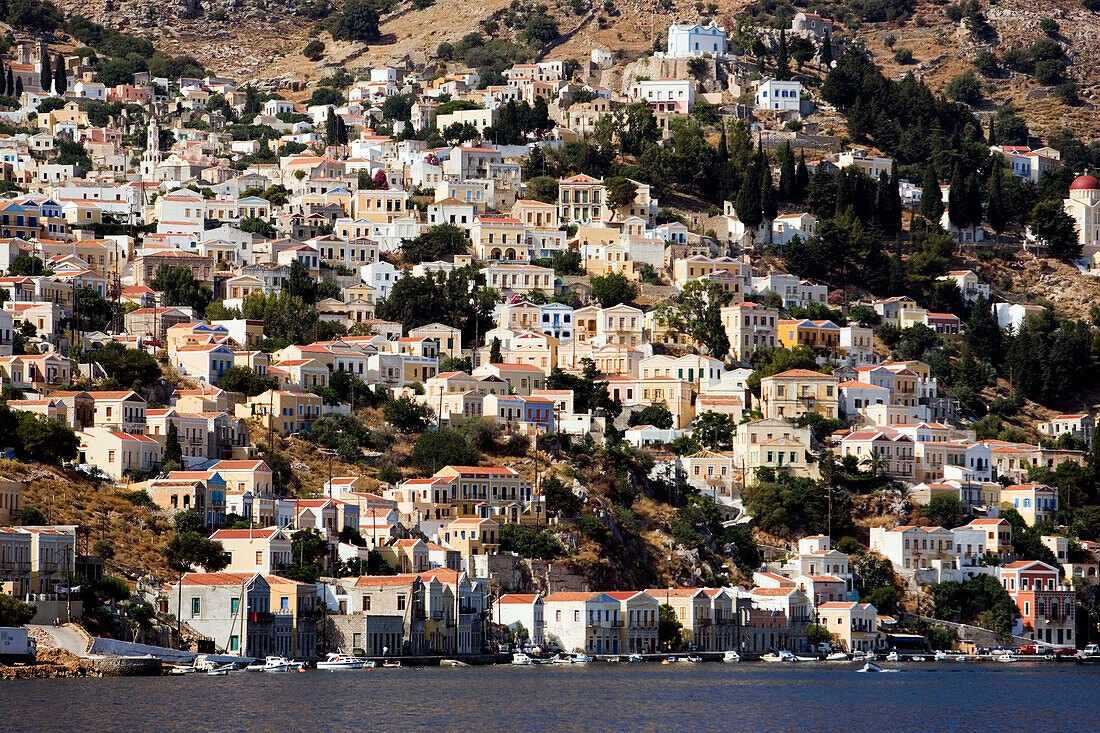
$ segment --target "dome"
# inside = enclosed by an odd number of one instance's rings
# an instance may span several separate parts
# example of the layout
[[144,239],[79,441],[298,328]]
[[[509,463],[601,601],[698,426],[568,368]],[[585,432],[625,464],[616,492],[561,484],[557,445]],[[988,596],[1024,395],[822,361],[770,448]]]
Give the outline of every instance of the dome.
[[1100,182],[1094,177],[1090,175],[1082,175],[1075,179],[1071,185],[1069,190],[1095,190],[1100,189]]

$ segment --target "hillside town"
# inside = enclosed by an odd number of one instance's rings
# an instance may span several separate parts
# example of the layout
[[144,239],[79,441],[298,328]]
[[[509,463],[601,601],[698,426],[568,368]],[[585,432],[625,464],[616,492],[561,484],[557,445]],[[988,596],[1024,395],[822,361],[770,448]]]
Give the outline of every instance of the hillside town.
[[[1094,373],[1100,318],[1092,287],[1100,264],[1100,190],[1091,148],[1074,139],[1039,140],[1009,106],[981,119],[914,80],[884,78],[840,26],[816,13],[798,12],[789,26],[746,35],[710,22],[669,25],[663,48],[629,60],[597,47],[584,61],[545,59],[492,71],[443,62],[346,70],[299,90],[243,79],[133,73],[130,82],[106,85],[86,44],[64,49],[31,37],[11,43],[3,63],[0,126],[0,451],[0,626],[87,628],[89,654],[143,654],[159,648],[250,659],[469,658],[513,648],[586,656],[734,652],[747,658],[1017,649],[1017,653],[1071,654],[1100,638],[1100,444],[1094,443]],[[924,105],[924,118],[884,132],[865,100],[874,87],[890,103]]]

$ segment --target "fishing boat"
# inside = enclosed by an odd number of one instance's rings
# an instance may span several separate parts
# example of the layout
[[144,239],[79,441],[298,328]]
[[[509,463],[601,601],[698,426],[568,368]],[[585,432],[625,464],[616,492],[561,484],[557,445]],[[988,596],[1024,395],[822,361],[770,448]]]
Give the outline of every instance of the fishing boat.
[[229,665],[221,667],[217,667],[206,670],[205,674],[212,676],[227,676],[231,670]]
[[897,662],[901,659],[899,654],[895,651],[892,651],[886,655],[886,661]]
[[679,658],[675,656],[670,656],[663,660],[661,664],[671,664],[679,662]]
[[317,669],[334,671],[343,670],[354,670],[363,668],[364,661],[356,658],[350,655],[337,653],[330,653],[325,660],[317,662]]
[[732,663],[741,662],[741,657],[737,651],[729,650],[724,653],[722,661],[726,663]]
[[291,670],[292,663],[285,657],[270,656],[266,658],[262,671],[267,672],[286,672]]
[[830,662],[845,662],[849,661],[849,655],[844,652],[839,651],[829,654],[825,659],[825,661]]
[[637,653],[633,653],[628,656],[627,661],[630,663],[639,663],[645,661],[641,654]]
[[364,668],[369,669],[373,669],[377,667],[377,662],[373,660],[369,660],[364,663]]
[[384,661],[382,665],[385,668],[398,668],[402,667],[402,663],[396,659],[392,661]]
[[193,666],[174,666],[171,668],[169,673],[173,675],[180,675],[193,674],[198,670]]
[[621,662],[621,656],[611,656],[606,659],[606,662],[610,664],[617,664]]
[[534,664],[533,659],[525,653],[518,652],[513,654],[511,664],[518,666],[530,666]]
[[[443,659],[439,662],[441,667],[467,667],[472,666],[467,663],[452,659]],[[513,664],[517,663],[513,660]]]
[[267,662],[258,660],[249,664],[245,667],[246,671],[264,671]]
[[860,673],[897,673],[901,671],[897,669],[885,669],[878,666],[878,665],[871,662],[866,662],[862,668],[856,671]]
[[801,662],[816,662],[821,660],[818,657],[814,656],[796,656],[794,657],[794,661]]
[[784,650],[785,651],[773,652],[766,654],[761,657],[762,661],[769,662],[796,662],[797,660],[795,656],[792,652]]
[[955,662],[967,662],[971,660],[969,656],[964,654],[960,654],[955,657]]
[[948,657],[946,653],[942,650],[940,650],[935,652],[934,659],[938,662],[947,661]]
[[698,656],[689,656],[684,660],[690,663],[699,663],[703,662],[702,657]]
[[997,662],[1010,663],[1017,662],[1019,658],[1015,655],[1010,653],[1006,653],[995,656]]
[[925,657],[921,655],[916,655],[911,657],[911,661],[916,662],[923,662],[925,661]]
[[582,653],[578,653],[570,657],[570,664],[586,664],[592,661],[592,657]]

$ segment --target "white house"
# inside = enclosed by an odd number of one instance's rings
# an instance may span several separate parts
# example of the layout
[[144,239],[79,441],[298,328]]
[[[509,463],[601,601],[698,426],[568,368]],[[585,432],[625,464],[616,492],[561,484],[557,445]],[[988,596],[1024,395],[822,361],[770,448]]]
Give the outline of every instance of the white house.
[[668,29],[667,56],[679,58],[697,56],[704,54],[719,56],[725,54],[727,40],[726,29],[712,22],[708,25],[671,24]]
[[644,101],[657,112],[670,112],[684,114],[690,114],[694,106],[695,98],[695,81],[686,79],[658,79],[638,81],[630,87],[630,98],[635,101]]
[[399,270],[392,264],[384,260],[380,260],[361,267],[360,272],[362,280],[375,288],[377,298],[382,299],[388,296],[394,284],[403,277],[404,272]]
[[755,97],[756,109],[761,110],[784,111],[799,111],[801,104],[801,83],[797,81],[784,81],[772,79],[760,81]]
[[528,632],[530,642],[539,646],[545,643],[545,623],[543,602],[541,594],[517,594],[511,593],[501,596],[494,604],[494,610],[496,623],[514,630],[520,625]]

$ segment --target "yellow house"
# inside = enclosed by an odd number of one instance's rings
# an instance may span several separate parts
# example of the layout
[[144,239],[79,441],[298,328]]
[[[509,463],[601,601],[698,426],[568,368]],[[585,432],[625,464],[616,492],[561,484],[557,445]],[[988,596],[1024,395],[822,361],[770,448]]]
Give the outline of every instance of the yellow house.
[[20,521],[23,504],[23,498],[24,482],[10,479],[0,475],[0,525],[9,526]]
[[292,617],[292,640],[290,646],[291,654],[294,658],[315,656],[317,651],[317,618],[321,612],[315,584],[301,582],[281,576],[269,575],[264,577],[270,588],[270,607],[273,614]]
[[473,244],[475,257],[480,260],[490,261],[527,262],[529,252],[525,239],[525,228],[520,220],[512,218],[477,216],[470,232],[470,237]]
[[450,547],[459,552],[462,557],[468,557],[474,555],[497,554],[499,550],[499,525],[496,521],[486,518],[459,518],[450,523],[443,531],[443,540]]
[[841,330],[838,325],[828,320],[813,321],[808,319],[795,319],[793,320],[779,320],[778,325],[778,338],[781,346],[791,349],[801,346],[825,350],[833,357],[844,356],[840,348],[840,338]]
[[429,324],[409,330],[409,337],[430,338],[437,344],[437,350],[440,358],[457,358],[462,356],[462,334],[460,329],[434,322]]
[[391,223],[395,217],[404,216],[409,206],[409,193],[403,190],[373,189],[356,191],[351,200],[352,206],[352,217],[356,219],[364,219],[377,223]]
[[215,471],[225,480],[226,491],[250,492],[253,496],[272,493],[273,487],[272,480],[273,472],[264,460],[222,460],[210,466],[209,470]]
[[1028,526],[1034,526],[1036,522],[1052,520],[1058,507],[1058,493],[1056,488],[1041,484],[1013,484],[1001,490],[1000,505],[1002,509],[1013,508],[1019,513]]
[[838,380],[834,376],[803,369],[794,369],[761,379],[761,396],[762,410],[766,418],[797,418],[809,412],[817,412],[827,418],[835,418],[838,414]]
[[843,602],[832,601],[819,604],[817,610],[819,622],[829,630],[842,648],[848,651],[867,651],[877,648],[881,643],[882,637],[878,630],[878,618],[877,609],[869,603]]
[[246,404],[235,406],[235,416],[244,418],[255,417],[259,419],[279,434],[286,435],[309,429],[312,424],[321,417],[322,399],[316,394],[304,392],[294,392],[269,389],[262,394],[249,398]]
[[37,113],[37,123],[39,127],[52,131],[55,125],[62,123],[72,123],[79,127],[87,127],[89,123],[87,116],[76,102],[68,102],[63,107],[44,113]]
[[513,393],[523,396],[529,396],[533,390],[544,388],[545,372],[540,367],[527,364],[501,363],[488,363],[480,366],[472,372],[472,376],[478,377],[490,375],[506,381]]
[[97,427],[91,427],[78,434],[79,442],[79,463],[93,464],[119,482],[135,472],[150,472],[156,470],[161,462],[163,450],[161,444],[152,438],[143,434],[129,433]]

